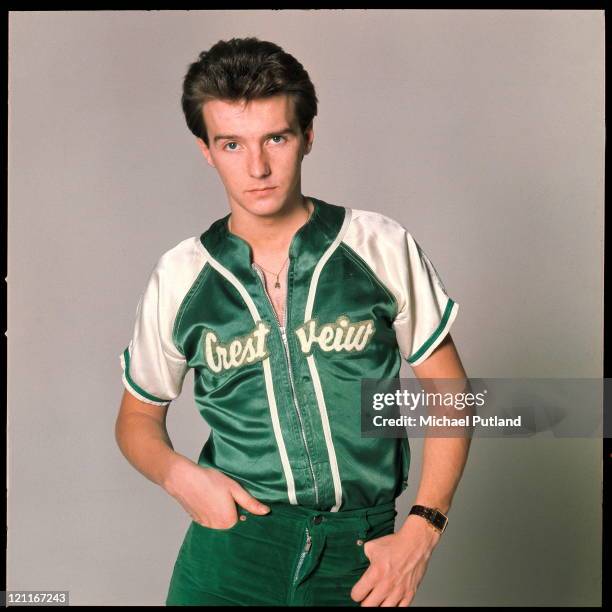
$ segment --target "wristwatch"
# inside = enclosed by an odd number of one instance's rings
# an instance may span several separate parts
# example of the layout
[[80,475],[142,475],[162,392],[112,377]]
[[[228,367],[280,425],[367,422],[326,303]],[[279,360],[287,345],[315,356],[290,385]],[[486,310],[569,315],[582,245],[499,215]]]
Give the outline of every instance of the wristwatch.
[[436,508],[431,508],[420,505],[413,505],[408,515],[414,514],[425,518],[438,533],[442,534],[446,528],[449,518]]

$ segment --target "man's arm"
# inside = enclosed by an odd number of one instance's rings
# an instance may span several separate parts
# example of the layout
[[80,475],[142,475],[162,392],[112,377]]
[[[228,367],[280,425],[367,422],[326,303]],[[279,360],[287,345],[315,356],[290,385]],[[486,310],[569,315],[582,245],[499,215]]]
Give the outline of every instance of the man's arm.
[[[416,498],[415,504],[437,508],[446,514],[450,508],[453,496],[462,474],[467,458],[471,441],[469,436],[463,437],[426,437],[423,446],[423,460],[421,478]],[[417,379],[468,379],[450,334],[448,334],[434,353],[423,363],[412,368]],[[410,517],[426,522],[424,519],[410,515]]]
[[202,467],[175,451],[166,428],[167,406],[158,406],[143,402],[124,389],[120,408],[115,427],[115,437],[121,451],[133,467],[176,499],[196,522],[208,527],[223,529],[230,527],[238,520],[236,504],[256,514],[266,514],[270,509],[250,495],[241,485],[218,470]]
[[120,450],[132,466],[154,483],[167,490],[170,474],[174,465],[181,460],[189,460],[175,452],[166,428],[166,418],[168,406],[160,406],[149,404],[138,399],[126,390],[124,390],[118,416],[115,425],[115,437]]
[[[392,606],[407,607],[411,602],[424,575],[432,552],[441,537],[425,519],[416,515],[409,515],[398,532],[365,543],[364,550],[371,563],[369,567],[352,589],[351,596],[355,601],[361,601],[361,606]],[[436,507],[446,514],[451,506],[452,499],[466,463],[471,439],[467,437],[425,437],[423,449],[423,467],[415,503],[430,507]],[[449,333],[431,355],[422,364],[412,367],[416,377],[420,379],[434,378],[443,379],[466,379],[467,377],[451,336]]]

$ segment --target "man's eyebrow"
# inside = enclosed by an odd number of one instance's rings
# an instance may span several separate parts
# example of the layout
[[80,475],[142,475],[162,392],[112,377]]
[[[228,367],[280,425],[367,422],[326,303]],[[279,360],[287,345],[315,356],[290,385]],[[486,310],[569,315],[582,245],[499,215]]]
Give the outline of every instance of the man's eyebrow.
[[[278,135],[291,134],[295,135],[295,130],[290,127],[285,127],[285,128],[265,134],[264,137],[266,139],[272,136]],[[214,144],[222,140],[240,140],[240,136],[236,135],[224,135],[220,134],[215,136],[213,140]]]

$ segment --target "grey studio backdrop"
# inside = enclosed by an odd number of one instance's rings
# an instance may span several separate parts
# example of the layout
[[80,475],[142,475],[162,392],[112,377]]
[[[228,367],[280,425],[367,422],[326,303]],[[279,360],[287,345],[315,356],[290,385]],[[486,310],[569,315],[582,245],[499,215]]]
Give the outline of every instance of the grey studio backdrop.
[[[200,233],[229,210],[222,184],[201,155],[180,111],[180,86],[188,64],[218,39],[250,35],[275,41],[302,61],[314,81],[320,102],[313,150],[303,165],[303,192],[333,203],[379,211],[405,224],[429,255],[461,310],[451,332],[469,376],[478,377],[602,377],[602,322],[604,119],[604,11],[350,11],[11,12],[9,16],[9,96],[8,515],[7,588],[69,590],[71,605],[163,605],[174,561],[190,519],[179,503],[134,469],[115,446],[114,425],[123,389],[119,357],[131,336],[137,302],[158,256],[185,238]],[[532,439],[476,439],[450,513],[449,524],[413,603],[423,605],[599,605],[601,600],[601,440],[536,438]],[[195,461],[209,431],[195,408],[190,371],[180,398],[169,406],[168,429],[176,450]],[[413,503],[420,475],[422,440],[414,439],[409,488],[398,500],[398,528]]]

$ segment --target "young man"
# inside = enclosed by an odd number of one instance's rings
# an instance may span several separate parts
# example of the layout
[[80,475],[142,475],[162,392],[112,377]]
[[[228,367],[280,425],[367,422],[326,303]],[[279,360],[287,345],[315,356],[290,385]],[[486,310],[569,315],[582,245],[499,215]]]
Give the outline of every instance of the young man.
[[[407,606],[411,601],[436,544],[467,456],[468,444],[461,438],[430,438],[425,442],[423,472],[415,503],[430,509],[409,515],[398,532],[394,532],[395,498],[406,488],[410,459],[407,438],[362,438],[360,426],[361,378],[396,378],[403,356],[419,377],[464,378],[465,374],[449,333],[459,305],[449,298],[431,262],[403,226],[383,214],[335,205],[301,193],[301,163],[313,146],[317,96],[307,73],[297,60],[272,43],[250,38],[218,42],[190,66],[183,85],[183,111],[203,155],[222,180],[231,212],[199,235],[186,239],[161,256],[140,299],[132,339],[121,356],[125,389],[115,432],[122,452],[139,471],[170,493],[193,519],[180,549],[166,599],[166,605],[342,605]],[[196,463],[174,451],[165,427],[167,406],[180,394],[187,369],[194,368],[196,404],[212,431]]]

